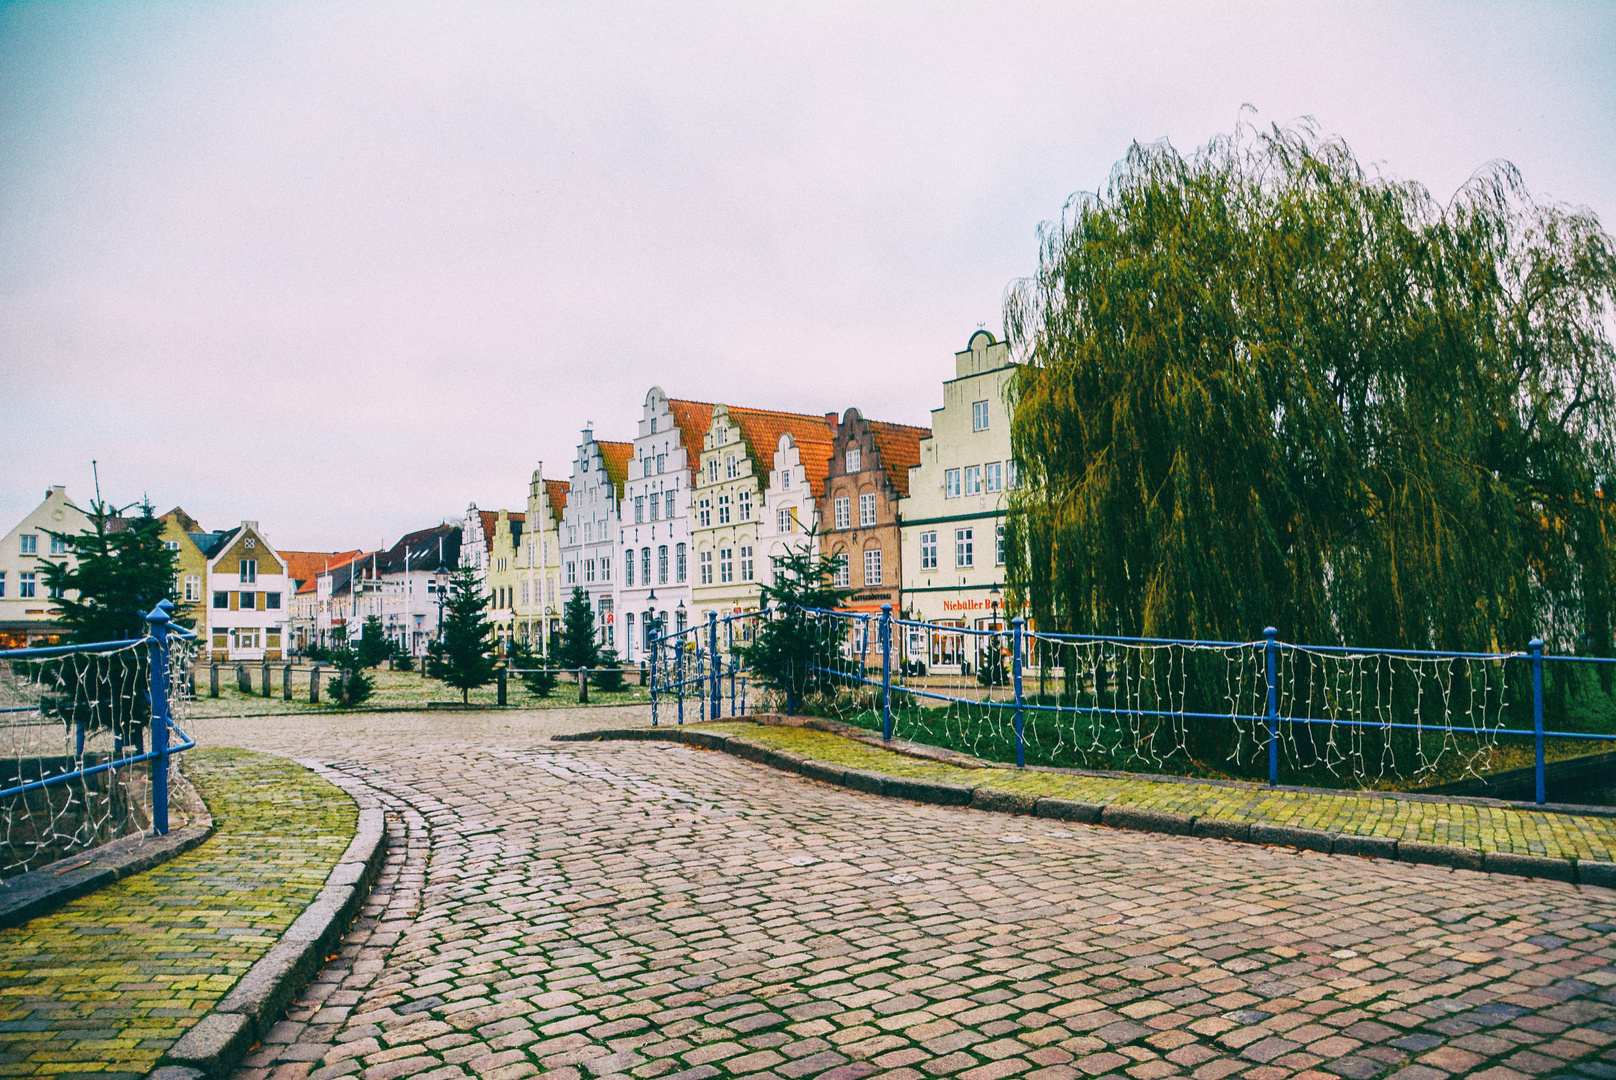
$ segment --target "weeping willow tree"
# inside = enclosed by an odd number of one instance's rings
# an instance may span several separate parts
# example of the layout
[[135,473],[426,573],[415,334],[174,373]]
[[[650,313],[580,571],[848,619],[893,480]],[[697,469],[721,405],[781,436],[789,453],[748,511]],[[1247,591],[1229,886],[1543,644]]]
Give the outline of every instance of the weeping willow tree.
[[1261,131],[1245,126],[1185,157],[1166,144],[1134,145],[1101,194],[1073,196],[1059,221],[1042,226],[1038,274],[1013,286],[1006,301],[1006,330],[1022,364],[1011,386],[1014,452],[1021,480],[1009,517],[1010,586],[1043,626],[1077,632],[1248,640],[1272,623],[1290,640],[1466,649],[1518,647],[1537,634],[1558,648],[1611,652],[1613,506],[1600,488],[1614,475],[1611,317],[1616,247],[1592,213],[1533,202],[1512,166],[1496,163],[1476,175],[1443,207],[1421,186],[1368,174],[1345,145],[1305,127]]

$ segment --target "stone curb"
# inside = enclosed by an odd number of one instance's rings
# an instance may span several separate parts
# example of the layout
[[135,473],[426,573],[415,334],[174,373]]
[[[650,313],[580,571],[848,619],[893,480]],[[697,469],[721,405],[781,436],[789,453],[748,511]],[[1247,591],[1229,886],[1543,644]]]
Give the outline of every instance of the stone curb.
[[356,834],[328,876],[326,884],[271,949],[254,964],[201,1021],[186,1032],[162,1057],[160,1067],[148,1075],[148,1080],[198,1080],[229,1075],[254,1045],[259,1044],[305,985],[314,978],[359,911],[382,866],[387,847],[384,812],[365,787],[317,762],[299,761],[354,797],[360,806]]
[[668,741],[717,750],[757,763],[854,790],[930,804],[956,806],[1169,835],[1214,839],[1346,856],[1355,856],[1533,878],[1616,890],[1616,863],[1479,851],[1457,846],[1398,840],[1390,837],[1353,835],[1264,823],[1243,822],[1122,805],[1104,805],[1051,797],[1038,797],[983,785],[974,786],[850,769],[749,741],[746,737],[685,727],[613,729],[552,736],[552,741]]
[[0,928],[13,928],[55,910],[80,897],[116,881],[150,869],[194,848],[213,834],[214,822],[201,800],[182,775],[176,773],[184,808],[190,812],[194,824],[159,836],[143,833],[119,838],[102,845],[17,876],[0,885]]

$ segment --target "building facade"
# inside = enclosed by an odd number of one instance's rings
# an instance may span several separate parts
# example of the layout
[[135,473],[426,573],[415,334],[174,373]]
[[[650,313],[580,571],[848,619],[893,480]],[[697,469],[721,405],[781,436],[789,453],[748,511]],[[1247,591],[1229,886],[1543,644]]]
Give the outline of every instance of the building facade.
[[211,657],[219,661],[280,660],[289,646],[290,611],[289,606],[291,581],[284,561],[263,536],[256,521],[243,521],[239,527],[221,536],[208,560],[207,573],[209,600],[206,623]]
[[535,653],[546,658],[550,655],[552,640],[560,631],[560,612],[559,583],[561,568],[560,528],[569,488],[567,481],[544,480],[542,461],[531,476],[525,521],[522,550],[518,552],[519,573],[515,591],[515,637]]
[[619,530],[616,610],[622,615],[619,652],[626,663],[638,663],[647,652],[653,625],[660,625],[666,634],[686,629],[693,611],[690,517],[693,471],[714,410],[712,404],[668,398],[662,387],[652,387],[646,396],[629,464]]
[[[956,354],[956,376],[943,384],[943,406],[932,411],[931,436],[919,441],[920,462],[910,470],[908,495],[899,501],[903,611],[910,618],[960,627],[987,629],[1003,626],[1004,528],[1008,491],[1014,484],[1006,388],[1015,368],[1007,345],[981,329],[970,337],[967,349]],[[966,636],[944,630],[925,635],[907,634],[904,643],[906,657],[946,672],[967,672],[975,666],[974,646]]]
[[[450,579],[459,559],[461,527],[443,522],[436,526],[406,534],[392,547],[371,557],[372,580],[380,587],[360,596],[374,600],[374,611],[381,619],[385,635],[394,645],[417,657],[424,656],[431,643],[437,639]],[[361,618],[372,611],[361,611]]]
[[614,566],[619,546],[620,503],[624,490],[633,443],[597,440],[591,429],[585,428],[578,446],[561,523],[561,555],[560,607],[564,605],[578,587],[584,590],[596,619],[597,637],[603,647],[617,647]]
[[782,556],[815,548],[815,535],[820,525],[818,507],[830,459],[811,453],[805,462],[791,433],[782,433],[777,440],[772,468],[769,472],[764,494],[764,509],[759,529],[759,544],[766,560],[762,575],[765,584],[774,582]]
[[700,618],[714,610],[722,617],[759,608],[762,576],[768,569],[764,561],[762,519],[765,512],[765,486],[775,468],[775,456],[787,434],[798,463],[821,469],[829,456],[836,415],[814,416],[720,405],[714,407],[704,441],[693,491],[692,545],[695,557],[694,605]]
[[45,561],[76,563],[59,537],[50,534],[73,535],[92,529],[90,518],[70,501],[63,484],[49,487],[41,504],[0,539],[0,648],[16,648],[55,643],[62,632],[57,622],[61,610],[52,603],[43,576]]
[[920,443],[932,434],[928,429],[865,419],[856,408],[847,409],[836,429],[819,508],[819,541],[822,554],[837,561],[836,585],[856,591],[846,606],[854,610],[878,613],[885,603],[901,613],[902,547],[900,536],[900,501],[909,494],[910,470],[921,462]]

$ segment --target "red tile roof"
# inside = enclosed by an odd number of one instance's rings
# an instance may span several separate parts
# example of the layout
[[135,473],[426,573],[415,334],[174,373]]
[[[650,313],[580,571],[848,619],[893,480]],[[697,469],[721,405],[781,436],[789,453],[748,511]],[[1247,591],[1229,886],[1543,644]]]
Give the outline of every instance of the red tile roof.
[[687,452],[687,461],[692,472],[698,467],[700,454],[704,444],[704,437],[710,426],[714,405],[710,403],[677,399],[668,399],[667,403],[676,425],[679,429],[682,441]]
[[[728,406],[728,415],[739,427],[752,455],[757,459],[760,474],[773,470],[780,434],[790,434],[798,451],[813,493],[816,497],[822,493],[828,469],[835,432],[834,413],[831,418],[735,406]],[[760,476],[761,482],[767,483],[767,476]]]
[[562,480],[545,480],[544,483],[551,511],[552,516],[556,521],[560,521],[570,492],[570,481]]
[[[492,551],[492,545],[499,511],[478,511],[482,526],[485,549]],[[508,519],[513,522],[525,522],[525,512],[507,512]]]
[[881,465],[900,498],[909,496],[909,469],[920,464],[919,441],[932,437],[931,429],[878,421],[868,421],[873,442],[880,455]]
[[367,553],[355,549],[345,552],[312,552],[281,550],[280,554],[286,562],[288,575],[298,583],[297,592],[313,591],[315,577],[329,569],[340,567]]
[[622,497],[624,485],[626,481],[629,461],[632,459],[633,449],[632,443],[596,440],[609,480],[613,484],[618,498]]

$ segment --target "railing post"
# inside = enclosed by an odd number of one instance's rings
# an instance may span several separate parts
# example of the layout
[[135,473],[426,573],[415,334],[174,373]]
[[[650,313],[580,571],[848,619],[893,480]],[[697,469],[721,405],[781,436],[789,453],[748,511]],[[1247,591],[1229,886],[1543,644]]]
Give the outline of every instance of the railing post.
[[715,610],[709,613],[709,647],[710,655],[709,668],[710,690],[710,702],[709,718],[715,720],[721,718],[722,702],[721,673],[718,648],[718,618]]
[[1277,708],[1277,680],[1276,675],[1277,661],[1276,628],[1271,626],[1264,629],[1266,640],[1267,713],[1269,741],[1269,785],[1277,786],[1279,735]]
[[892,604],[883,602],[880,626],[880,634],[882,653],[882,724],[883,740],[890,741],[892,737],[891,693],[891,672]]
[[283,672],[282,686],[284,700],[289,702],[293,700],[293,691],[292,678],[293,664],[289,662],[284,665]]
[[502,662],[497,669],[497,705],[502,706],[507,705],[507,667]]
[[676,662],[675,684],[677,704],[677,725],[681,727],[684,723],[685,695],[685,675],[686,653],[684,639],[682,635],[676,637],[676,650],[675,654]]
[[262,696],[267,699],[272,697],[272,685],[269,660],[268,662],[267,656],[261,663],[261,678]]
[[218,698],[220,694],[219,679],[219,665],[217,661],[210,661],[210,697],[214,698]]
[[1023,670],[1023,646],[1024,618],[1017,615],[1012,621],[1013,629],[1012,667],[1015,704],[1016,762],[1018,770],[1025,767],[1024,754],[1024,741]]
[[311,671],[310,694],[309,700],[310,704],[319,704],[320,698],[320,670],[321,666],[317,663],[313,667]]
[[169,831],[168,774],[169,767],[168,732],[170,716],[168,674],[170,616],[159,605],[146,616],[154,642],[149,661],[149,690],[153,757],[150,772],[152,795],[152,821],[154,835],[167,835]]
[[1534,744],[1535,802],[1542,805],[1546,800],[1543,704],[1543,641],[1535,637],[1528,643],[1532,661],[1533,693]]
[[589,670],[586,666],[578,668],[579,691],[578,704],[589,704],[588,692]]
[[658,726],[657,659],[659,647],[659,637],[655,623],[653,623],[649,639],[650,649],[649,665],[650,681],[651,713],[651,723],[653,727]]

